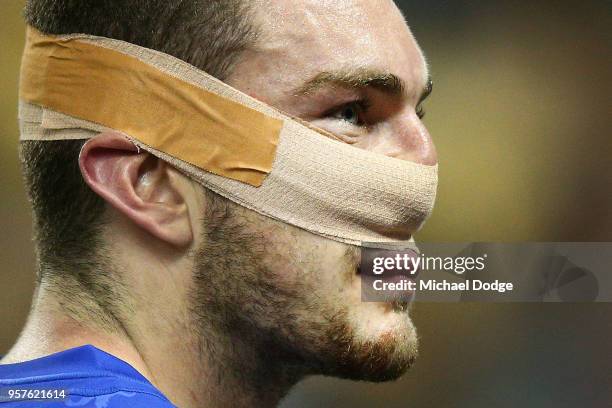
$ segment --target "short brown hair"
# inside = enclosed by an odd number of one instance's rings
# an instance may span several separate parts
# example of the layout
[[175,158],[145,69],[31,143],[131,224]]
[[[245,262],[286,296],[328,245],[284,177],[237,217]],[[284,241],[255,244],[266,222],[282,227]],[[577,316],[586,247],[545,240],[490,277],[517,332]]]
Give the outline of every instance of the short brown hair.
[[[50,34],[84,33],[123,40],[175,56],[223,80],[227,77],[241,52],[253,46],[257,37],[257,30],[253,25],[248,2],[240,0],[28,0],[24,12],[27,23],[41,31]],[[103,244],[99,236],[100,226],[104,224],[105,202],[84,183],[78,165],[78,156],[84,141],[26,142],[21,143],[20,154],[24,176],[34,214],[37,247],[40,267],[39,280],[47,274],[71,274],[80,284],[90,288],[97,284],[89,272],[99,263],[99,249]]]

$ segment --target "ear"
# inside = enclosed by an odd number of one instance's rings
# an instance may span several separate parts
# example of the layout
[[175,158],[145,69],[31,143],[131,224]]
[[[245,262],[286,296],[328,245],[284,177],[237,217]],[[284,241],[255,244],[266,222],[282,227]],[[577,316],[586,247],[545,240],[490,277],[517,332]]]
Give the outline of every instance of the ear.
[[177,182],[176,172],[164,162],[146,152],[140,150],[124,136],[116,132],[103,132],[86,142],[80,152],[79,164],[82,175],[89,187],[137,225],[159,239],[175,246],[187,246],[193,241],[193,235],[187,205]]

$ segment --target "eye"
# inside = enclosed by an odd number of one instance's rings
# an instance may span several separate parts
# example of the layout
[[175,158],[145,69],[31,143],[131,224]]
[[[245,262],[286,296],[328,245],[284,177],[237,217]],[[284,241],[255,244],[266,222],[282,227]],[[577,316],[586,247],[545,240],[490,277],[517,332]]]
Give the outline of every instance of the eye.
[[341,107],[330,112],[329,116],[333,118],[342,120],[356,126],[363,126],[365,123],[363,116],[367,108],[366,101],[355,101],[347,104],[341,106]]

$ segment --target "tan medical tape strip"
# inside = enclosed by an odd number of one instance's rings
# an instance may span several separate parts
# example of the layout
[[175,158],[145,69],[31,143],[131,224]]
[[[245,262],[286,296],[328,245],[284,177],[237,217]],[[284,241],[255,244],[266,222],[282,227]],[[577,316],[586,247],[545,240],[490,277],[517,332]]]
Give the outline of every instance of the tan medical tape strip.
[[[329,134],[305,125],[223,83],[188,64],[168,55],[117,40],[83,35],[62,36],[126,54],[162,72],[283,122],[272,170],[259,187],[216,175],[177,157],[148,145],[129,133],[124,132],[134,143],[158,157],[170,163],[209,189],[245,207],[272,218],[337,241],[358,245],[408,240],[430,214],[435,200],[437,181],[437,166],[429,166],[392,158],[362,150],[329,138]],[[112,127],[22,100],[20,104],[21,140],[57,140],[91,138],[98,132]],[[132,120],[140,119],[137,114]]]
[[34,29],[29,29],[22,65],[20,91],[21,99],[121,131],[148,145],[210,172],[257,186],[259,186],[272,167],[282,122],[162,72],[136,58],[113,50],[74,40],[42,35]]

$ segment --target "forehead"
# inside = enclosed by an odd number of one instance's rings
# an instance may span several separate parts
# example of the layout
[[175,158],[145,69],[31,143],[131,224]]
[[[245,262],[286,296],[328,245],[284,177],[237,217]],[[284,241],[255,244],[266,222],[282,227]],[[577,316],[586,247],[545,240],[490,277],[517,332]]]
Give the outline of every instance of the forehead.
[[396,74],[409,84],[422,85],[427,75],[424,58],[400,11],[391,0],[262,0],[257,8],[257,18],[262,30],[257,52],[259,69],[264,68],[281,73],[291,72],[294,80],[297,75],[306,78],[312,77],[322,71],[367,67]]

